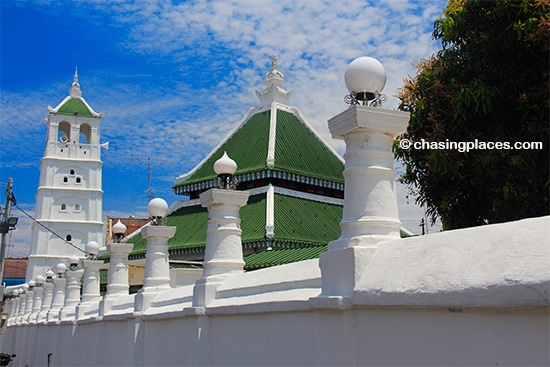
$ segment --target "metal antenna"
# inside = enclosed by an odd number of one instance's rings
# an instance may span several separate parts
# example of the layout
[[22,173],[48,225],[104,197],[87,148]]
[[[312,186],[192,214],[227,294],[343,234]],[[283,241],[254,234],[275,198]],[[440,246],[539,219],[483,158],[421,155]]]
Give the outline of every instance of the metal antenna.
[[131,156],[131,160],[135,160],[142,163],[146,163],[147,165],[147,185],[146,196],[150,202],[154,195],[154,191],[151,186],[151,168],[155,165],[160,164],[158,163],[169,162],[166,160],[154,160],[155,164],[152,164],[153,159],[152,161],[151,157],[144,158],[140,157],[137,157],[132,154]]

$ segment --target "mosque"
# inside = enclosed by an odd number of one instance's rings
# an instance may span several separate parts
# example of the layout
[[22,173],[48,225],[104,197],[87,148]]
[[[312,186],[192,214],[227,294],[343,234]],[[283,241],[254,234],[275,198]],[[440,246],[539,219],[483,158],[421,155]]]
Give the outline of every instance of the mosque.
[[[7,301],[2,318],[0,351],[16,355],[12,365],[107,366],[255,365],[548,365],[550,280],[547,217],[412,237],[400,224],[397,207],[391,142],[406,130],[409,113],[382,108],[382,91],[386,78],[385,69],[377,60],[367,57],[356,59],[345,70],[350,106],[327,122],[332,137],[346,141],[344,160],[317,134],[298,108],[287,105],[291,92],[284,89],[284,77],[274,56],[264,82],[265,90],[256,92],[261,105],[250,109],[240,123],[193,169],[177,178],[172,190],[188,198],[169,205],[159,197],[149,203],[150,223],[124,239],[125,223],[114,223],[106,240],[102,219],[101,154],[100,123],[104,113],[96,113],[83,97],[76,72],[69,94],[56,108],[49,107],[47,139],[37,194],[36,218],[58,235],[35,223],[33,229],[26,284]],[[106,293],[100,293],[101,273],[106,270]],[[103,243],[108,243],[105,255],[98,252]],[[130,292],[133,278],[140,287]]]

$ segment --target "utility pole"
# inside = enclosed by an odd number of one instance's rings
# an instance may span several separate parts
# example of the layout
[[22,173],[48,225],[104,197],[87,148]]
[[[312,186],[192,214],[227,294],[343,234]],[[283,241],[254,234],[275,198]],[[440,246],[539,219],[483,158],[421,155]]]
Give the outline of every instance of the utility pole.
[[[13,179],[9,177],[6,192],[6,202],[3,215],[2,220],[0,224],[1,242],[0,251],[0,283],[3,278],[4,265],[4,261],[6,245],[6,238],[9,231],[15,229],[18,219],[17,217],[10,217],[11,203],[16,204],[15,196],[13,194],[12,189],[12,185]],[[0,286],[0,302],[3,298],[3,292],[4,288],[2,283]]]

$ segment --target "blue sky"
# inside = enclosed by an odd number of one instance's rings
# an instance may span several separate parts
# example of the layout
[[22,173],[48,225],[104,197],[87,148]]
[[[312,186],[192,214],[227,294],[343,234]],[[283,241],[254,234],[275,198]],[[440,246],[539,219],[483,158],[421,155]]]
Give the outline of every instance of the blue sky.
[[[388,78],[384,92],[389,96],[385,108],[396,108],[399,102],[394,96],[406,77],[415,73],[413,64],[437,51],[439,46],[431,37],[434,18],[441,16],[446,0],[426,1],[389,0],[373,1],[265,1],[261,0],[237,1],[33,1],[1,0],[1,30],[0,183],[12,176],[18,205],[34,215],[40,163],[44,148],[48,105],[55,107],[68,95],[76,65],[83,96],[95,110],[105,112],[101,127],[101,141],[110,143],[109,151],[103,150],[103,215],[146,217],[147,157],[152,161],[151,187],[170,204],[182,198],[171,193],[175,178],[193,168],[242,118],[250,107],[260,105],[253,90],[260,89],[272,55],[278,55],[280,71],[285,74],[286,88],[295,90],[289,104],[300,108],[309,121],[338,152],[343,153],[344,145],[330,138],[326,120],[347,108],[343,101],[346,91],[342,76],[348,63],[358,56],[374,56],[385,66]],[[11,232],[9,256],[28,256],[31,221],[15,208],[11,214],[21,218],[17,230]],[[417,234],[422,210],[405,201],[405,189],[399,188],[400,215],[404,225]],[[1,186],[0,204],[5,202],[5,186]]]

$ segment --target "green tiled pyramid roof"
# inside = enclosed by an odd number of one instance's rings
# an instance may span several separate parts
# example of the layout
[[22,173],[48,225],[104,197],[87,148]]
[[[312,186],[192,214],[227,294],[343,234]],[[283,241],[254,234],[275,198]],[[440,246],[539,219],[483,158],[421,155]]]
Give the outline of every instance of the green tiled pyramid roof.
[[188,185],[193,183],[215,179],[216,175],[213,169],[214,164],[223,154],[225,150],[229,156],[238,163],[238,168],[235,174],[239,174],[261,170],[265,168],[266,157],[269,134],[270,112],[266,111],[254,115],[237,131],[213,154],[181,185],[176,186]]
[[95,117],[92,113],[84,103],[79,99],[74,99],[69,99],[58,109],[57,114],[74,116],[75,112],[78,116],[89,117]]
[[274,232],[274,240],[287,243],[297,243],[312,245],[327,244],[331,241],[337,239],[340,235],[341,231],[340,224],[342,217],[343,206],[314,201],[301,198],[275,194],[274,199],[274,221],[275,225]]
[[[266,237],[266,192],[249,196],[248,204],[241,208],[240,212],[243,247],[248,248],[266,248],[270,242],[274,249],[285,248],[295,248],[325,245],[332,240],[337,239],[340,234],[340,223],[342,215],[342,206],[314,201],[274,193],[274,236],[271,240]],[[206,242],[206,234],[208,211],[197,203],[197,205],[183,206],[167,216],[165,225],[177,227],[175,235],[168,242],[170,255],[195,253],[201,258]],[[143,258],[146,251],[146,240],[139,234],[127,241],[134,244],[134,248],[129,259]]]
[[273,169],[306,175],[311,177],[344,183],[343,171],[344,169],[344,162],[337,156],[319,139],[317,135],[294,114],[284,111],[279,110],[277,113],[277,125],[275,149],[275,166]]
[[284,178],[306,183],[329,187],[337,187],[342,191],[344,180],[343,175],[344,163],[298,116],[293,113],[277,109],[274,160],[274,165],[267,166],[271,111],[265,111],[254,114],[236,131],[223,142],[188,178],[174,186],[174,191],[179,194],[210,188],[214,186],[216,175],[213,169],[214,162],[220,158],[225,151],[239,165],[235,174],[241,182],[267,177]]

